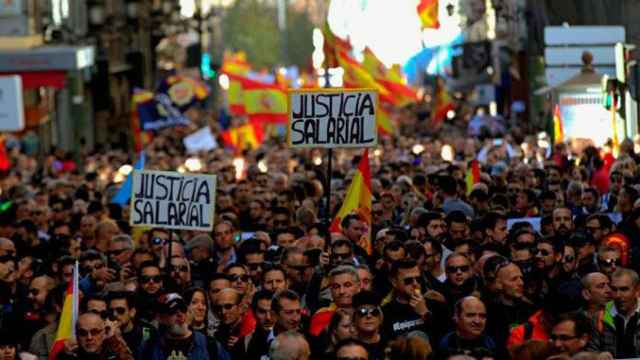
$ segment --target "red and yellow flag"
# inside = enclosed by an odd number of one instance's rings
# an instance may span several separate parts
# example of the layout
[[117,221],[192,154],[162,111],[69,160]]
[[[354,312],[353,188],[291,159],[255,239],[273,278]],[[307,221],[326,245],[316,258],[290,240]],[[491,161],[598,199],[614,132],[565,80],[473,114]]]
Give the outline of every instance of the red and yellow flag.
[[221,135],[223,141],[227,147],[234,148],[237,152],[241,152],[248,148],[255,150],[263,143],[264,135],[262,124],[258,122],[250,122],[244,125],[226,130]]
[[383,106],[379,105],[377,109],[376,117],[376,121],[377,127],[379,134],[385,136],[392,135],[396,132],[392,122],[390,114],[388,109]]
[[288,120],[287,111],[287,94],[285,89],[277,85],[264,83],[244,78],[241,81],[244,106],[246,113],[250,120],[273,123],[284,123]]
[[401,75],[395,71],[391,71],[378,59],[370,48],[366,47],[363,53],[364,57],[362,65],[380,85],[382,85],[390,93],[394,105],[399,106],[404,106],[417,100],[417,92],[413,89],[405,84]]
[[436,83],[435,100],[432,117],[434,126],[440,125],[446,118],[448,112],[455,109],[455,105],[451,97],[446,88],[444,81],[440,78],[438,78]]
[[221,70],[225,74],[229,77],[229,88],[227,91],[227,96],[229,105],[229,109],[232,115],[245,115],[246,111],[244,107],[241,79],[246,77],[251,68],[246,59],[246,56],[244,52],[238,52],[234,53],[225,53]]
[[324,40],[323,47],[324,57],[325,55],[324,65],[325,67],[332,68],[340,66],[337,56],[341,52],[347,53],[351,51],[352,47],[349,41],[341,38],[335,35],[331,30],[328,22],[325,22],[324,26],[322,31]]
[[554,144],[558,144],[563,143],[564,139],[563,123],[562,120],[559,105],[556,105],[554,110],[553,121],[554,131],[553,136]]
[[440,27],[439,20],[438,16],[439,8],[438,0],[420,0],[420,2],[417,6],[417,12],[421,20],[422,28],[434,28],[436,29]]
[[473,185],[480,182],[481,176],[480,166],[478,160],[472,160],[469,168],[467,172],[465,180],[466,182],[466,191],[467,195],[470,194],[473,189]]
[[75,328],[78,316],[79,294],[79,266],[77,261],[75,264],[73,278],[67,289],[55,339],[51,350],[49,354],[49,359],[51,360],[55,359],[60,352],[64,350],[64,344],[65,340],[75,337]]
[[[333,233],[342,232],[341,226],[341,222],[343,218],[350,214],[357,214],[363,221],[367,223],[370,233],[372,224],[371,217],[372,200],[371,181],[371,176],[369,162],[368,149],[365,149],[357,170],[348,189],[342,206],[332,222],[329,230]],[[372,252],[372,247],[369,233],[364,240],[367,244],[360,244],[370,255]]]
[[131,127],[133,136],[134,146],[135,151],[138,152],[142,151],[146,145],[150,143],[153,138],[152,132],[142,130],[138,110],[138,104],[148,101],[153,98],[153,93],[149,91],[140,91],[133,94],[131,102]]

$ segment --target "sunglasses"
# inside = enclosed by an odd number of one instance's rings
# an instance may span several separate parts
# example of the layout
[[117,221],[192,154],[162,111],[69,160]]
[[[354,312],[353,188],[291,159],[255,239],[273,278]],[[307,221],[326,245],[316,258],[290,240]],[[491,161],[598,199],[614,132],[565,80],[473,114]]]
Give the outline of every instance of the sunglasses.
[[571,255],[566,255],[563,260],[565,262],[573,262],[575,259],[575,257]]
[[115,315],[123,315],[128,311],[125,308],[121,307],[110,308],[111,313]]
[[109,314],[110,313],[106,310],[101,311],[93,310],[89,310],[88,313],[92,313],[97,315],[101,317],[104,321],[105,320],[108,318]]
[[240,275],[236,274],[232,275],[229,275],[229,279],[231,282],[235,282],[239,280],[242,282],[248,282],[249,278],[250,278],[249,275],[245,274]]
[[96,337],[100,335],[104,330],[105,329],[99,329],[95,328],[93,329],[88,330],[86,329],[77,329],[77,331],[76,332],[79,337],[86,337],[90,335],[93,337]]
[[146,276],[142,275],[140,279],[142,283],[146,284],[147,283],[151,282],[156,283],[160,283],[162,279],[163,278],[159,275],[151,276]]
[[470,265],[463,265],[461,266],[448,266],[447,265],[446,270],[448,273],[452,273],[463,272],[461,273],[468,272],[470,269]]
[[613,258],[609,259],[598,259],[598,264],[599,262],[600,266],[606,267],[619,266],[621,265],[620,259],[616,259]]
[[214,305],[213,304],[212,309],[214,313],[218,313],[222,312],[223,309],[228,311],[232,309],[238,304],[226,303],[228,304]]
[[120,249],[116,250],[113,250],[108,252],[108,255],[111,256],[118,256],[124,253],[124,252],[132,250],[133,249]]
[[163,244],[165,240],[162,238],[158,237],[154,237],[151,239],[151,243],[154,245],[159,245]]
[[250,263],[246,265],[249,269],[254,271],[262,268],[262,263]]
[[534,253],[535,255],[540,254],[543,256],[549,256],[550,254],[550,252],[548,250],[544,249],[535,249]]
[[379,317],[381,313],[379,309],[377,308],[359,308],[356,313],[357,315],[362,317],[366,317],[370,315],[374,317]]
[[407,286],[413,284],[413,283],[420,284],[421,280],[421,278],[419,277],[407,277],[402,280],[405,286]]
[[170,268],[172,268],[172,272],[180,272],[187,273],[189,270],[188,266],[184,265],[174,265]]

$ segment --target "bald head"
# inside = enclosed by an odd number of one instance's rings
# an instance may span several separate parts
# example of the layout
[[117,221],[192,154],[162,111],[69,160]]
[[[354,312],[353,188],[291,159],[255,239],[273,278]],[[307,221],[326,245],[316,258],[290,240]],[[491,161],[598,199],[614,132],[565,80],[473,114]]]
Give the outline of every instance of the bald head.
[[7,256],[5,255],[15,256],[16,254],[16,250],[15,245],[13,241],[9,239],[4,237],[0,237],[0,256]]
[[273,360],[308,360],[311,354],[309,345],[304,336],[294,331],[288,331],[278,335],[271,345],[270,350],[270,358]]
[[46,275],[42,275],[32,279],[30,285],[28,298],[31,303],[35,309],[40,309],[44,304],[46,299],[51,289],[55,288],[55,283],[54,279]]
[[608,278],[605,274],[598,272],[593,272],[583,276],[583,277],[581,281],[582,283],[583,288],[590,290],[596,284],[602,281],[608,280]]
[[79,346],[86,352],[90,354],[97,354],[101,352],[105,336],[105,323],[99,315],[92,313],[85,313],[80,315],[76,326],[76,330]]

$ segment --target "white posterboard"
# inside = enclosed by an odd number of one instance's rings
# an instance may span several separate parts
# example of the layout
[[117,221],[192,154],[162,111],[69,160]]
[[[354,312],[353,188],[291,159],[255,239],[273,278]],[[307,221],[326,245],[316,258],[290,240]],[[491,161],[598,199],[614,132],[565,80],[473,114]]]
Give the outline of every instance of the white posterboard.
[[20,76],[16,75],[10,76],[0,76],[0,131],[20,131],[24,129],[25,125],[22,85],[22,80]]
[[184,146],[189,154],[196,153],[200,151],[209,151],[217,148],[218,146],[217,142],[214,136],[213,136],[209,127],[205,126],[199,130],[185,137],[183,140]]
[[377,137],[376,114],[378,110],[378,95],[376,90],[370,89],[323,89],[319,90],[293,90],[288,93],[288,113],[289,119],[287,131],[289,145],[294,148],[333,148],[372,147],[377,145]]
[[212,231],[213,223],[216,188],[216,176],[201,174],[183,174],[176,172],[153,171],[143,170],[134,170],[131,201],[130,222],[131,226],[144,226],[174,229],[204,231]]

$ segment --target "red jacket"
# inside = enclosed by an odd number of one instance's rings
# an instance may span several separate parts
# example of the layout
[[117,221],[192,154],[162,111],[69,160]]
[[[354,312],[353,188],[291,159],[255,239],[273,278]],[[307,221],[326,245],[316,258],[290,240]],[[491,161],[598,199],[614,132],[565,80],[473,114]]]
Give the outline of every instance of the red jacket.
[[549,341],[549,330],[543,323],[542,317],[543,311],[539,310],[530,317],[526,323],[517,326],[512,329],[507,342],[507,348],[511,348],[512,346],[521,344],[528,340],[536,340]]

